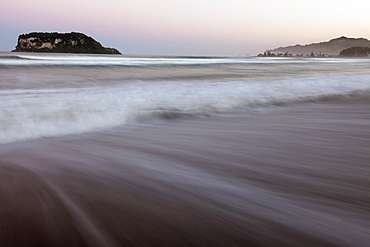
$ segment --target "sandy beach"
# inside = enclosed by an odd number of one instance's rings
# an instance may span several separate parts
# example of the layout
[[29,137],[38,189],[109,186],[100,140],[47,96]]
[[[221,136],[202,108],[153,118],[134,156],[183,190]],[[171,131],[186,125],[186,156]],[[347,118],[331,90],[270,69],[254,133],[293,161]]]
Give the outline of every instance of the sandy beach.
[[367,246],[370,241],[370,113],[370,97],[366,95],[324,103],[309,103],[243,113],[230,114],[226,116],[195,119],[172,119],[140,126],[120,127],[109,130],[72,136],[58,137],[0,146],[0,216],[0,246],[230,246]]

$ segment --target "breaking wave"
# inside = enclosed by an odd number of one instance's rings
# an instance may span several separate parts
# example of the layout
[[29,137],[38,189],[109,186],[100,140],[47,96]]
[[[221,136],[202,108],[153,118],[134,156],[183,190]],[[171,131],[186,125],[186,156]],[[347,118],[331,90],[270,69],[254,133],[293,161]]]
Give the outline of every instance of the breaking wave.
[[335,96],[370,90],[370,75],[355,75],[351,76],[327,76],[296,78],[273,80],[243,81],[213,82],[201,83],[191,82],[160,82],[152,83],[146,82],[84,88],[45,89],[35,90],[0,90],[1,101],[0,106],[0,143],[8,143],[30,139],[87,132],[121,125],[152,121],[157,119],[214,114],[236,110],[264,106],[283,105],[288,103],[314,101]]
[[[51,55],[38,54],[34,55],[22,55],[0,56],[0,66],[10,66],[14,67],[21,66],[23,67],[28,66],[47,66],[80,66],[84,67],[95,66],[119,66],[128,67],[133,66],[137,67],[150,66],[182,66],[230,64],[273,64],[277,62],[281,64],[311,63],[313,62],[318,63],[322,62],[327,63],[338,63],[349,62],[345,60],[333,59],[318,60],[314,58],[310,59],[277,58],[247,58],[202,57],[132,57],[113,55],[100,56],[90,55],[59,55]],[[362,61],[361,59],[352,59],[351,62]]]

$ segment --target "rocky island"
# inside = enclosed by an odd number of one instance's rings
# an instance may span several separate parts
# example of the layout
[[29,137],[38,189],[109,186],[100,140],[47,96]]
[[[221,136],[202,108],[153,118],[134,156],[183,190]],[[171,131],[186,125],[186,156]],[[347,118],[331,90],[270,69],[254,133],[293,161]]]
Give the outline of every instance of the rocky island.
[[15,50],[11,52],[37,52],[60,53],[79,53],[102,54],[121,54],[117,49],[113,48],[108,48],[104,47],[98,42],[92,38],[82,33],[73,32],[69,33],[59,33],[55,32],[49,33],[35,32],[31,32],[33,33],[23,34],[18,37],[18,42]]

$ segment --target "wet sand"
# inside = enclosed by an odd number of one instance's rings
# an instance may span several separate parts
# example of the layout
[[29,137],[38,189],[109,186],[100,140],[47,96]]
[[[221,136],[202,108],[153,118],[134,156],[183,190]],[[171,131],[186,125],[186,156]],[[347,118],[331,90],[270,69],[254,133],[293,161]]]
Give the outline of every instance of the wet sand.
[[369,246],[370,240],[370,96],[325,103],[290,106],[253,113],[241,113],[201,119],[176,119],[145,126],[127,127],[76,136],[53,138],[0,146],[0,246],[354,246]]

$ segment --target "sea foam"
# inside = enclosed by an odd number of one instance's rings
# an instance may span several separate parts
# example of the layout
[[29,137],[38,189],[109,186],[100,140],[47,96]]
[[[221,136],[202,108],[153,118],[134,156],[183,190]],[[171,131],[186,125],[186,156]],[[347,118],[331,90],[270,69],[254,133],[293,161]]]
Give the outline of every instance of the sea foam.
[[[279,57],[279,58],[228,58],[208,58],[176,57],[161,58],[155,57],[129,57],[114,55],[101,56],[87,55],[50,55],[38,54],[36,55],[24,55],[0,56],[0,66],[182,66],[222,64],[269,64],[278,62],[280,64],[287,64],[322,63],[347,63],[349,60],[331,59],[318,59],[312,58],[300,59]],[[358,59],[351,59],[350,62],[361,62],[364,60]]]
[[158,119],[193,115],[191,116],[226,112],[254,107],[280,105],[289,103],[310,101],[328,97],[370,90],[370,75],[355,75],[351,76],[330,76],[291,78],[274,80],[262,80],[215,82],[143,82],[84,88],[75,88],[28,90],[0,90],[1,101],[0,106],[0,143],[7,143],[38,138],[87,132],[116,126],[150,121]]

